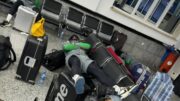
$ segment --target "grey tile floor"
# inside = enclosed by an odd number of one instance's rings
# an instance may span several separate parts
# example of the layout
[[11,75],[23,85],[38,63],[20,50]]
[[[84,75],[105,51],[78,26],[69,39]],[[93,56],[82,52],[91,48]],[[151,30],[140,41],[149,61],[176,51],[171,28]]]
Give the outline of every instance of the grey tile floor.
[[[34,101],[32,100],[36,97],[38,97],[40,101],[44,101],[44,99],[46,95],[48,88],[52,79],[54,73],[47,71],[47,78],[44,83],[44,84],[40,86],[35,84],[35,85],[28,84],[21,81],[15,79],[16,71],[19,60],[25,43],[27,36],[25,35],[20,34],[18,31],[12,30],[12,28],[0,28],[1,35],[10,36],[10,37],[12,44],[17,56],[17,62],[16,62],[7,69],[9,70],[1,71],[0,72],[0,99],[4,100],[5,101]],[[40,71],[41,72],[45,70],[46,69],[42,67]],[[37,79],[39,78],[38,76]]]
[[[14,63],[11,67],[4,71],[0,71],[0,99],[2,99],[4,101],[34,101],[34,98],[37,97],[39,98],[39,101],[44,101],[45,99],[45,97],[49,87],[52,80],[53,75],[56,74],[47,70],[47,77],[43,85],[40,86],[36,84],[34,85],[29,84],[15,79],[16,71],[19,60],[25,43],[27,36],[27,35],[22,34],[18,31],[14,30],[10,27],[8,27],[4,28],[0,27],[0,35],[9,36],[11,40],[12,44],[17,56],[17,62]],[[58,37],[57,36],[57,31],[55,27],[51,25],[47,25],[46,30],[48,32],[46,32],[49,37],[47,52],[49,52],[53,49],[61,49],[61,42],[60,42]],[[132,95],[123,101],[139,101],[138,97],[134,95]],[[1,11],[2,10],[1,8],[0,17],[0,22],[5,18],[6,14]],[[174,94],[171,101],[180,101],[180,98],[179,98],[176,96]],[[42,67],[39,72],[39,74],[46,69]],[[71,34],[66,34],[66,39],[69,35]],[[39,75],[38,76],[36,81],[38,81]],[[58,72],[60,71],[55,71]]]

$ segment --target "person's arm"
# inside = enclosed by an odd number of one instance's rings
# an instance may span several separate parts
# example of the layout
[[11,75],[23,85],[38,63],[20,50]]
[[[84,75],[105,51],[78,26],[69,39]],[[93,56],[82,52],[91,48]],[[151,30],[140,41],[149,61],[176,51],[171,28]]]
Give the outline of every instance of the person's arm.
[[80,48],[83,49],[88,50],[92,47],[91,46],[89,43],[81,42],[73,42],[71,43],[66,43],[63,45],[63,49],[66,53],[67,52]]

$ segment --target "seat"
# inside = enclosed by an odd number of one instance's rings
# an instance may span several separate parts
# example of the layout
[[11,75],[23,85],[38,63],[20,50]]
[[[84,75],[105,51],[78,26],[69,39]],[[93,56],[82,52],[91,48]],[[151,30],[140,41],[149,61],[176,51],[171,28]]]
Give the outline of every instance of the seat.
[[62,7],[62,4],[54,0],[44,0],[43,7],[42,5],[41,13],[44,18],[46,18],[46,22],[47,21],[54,24],[59,25],[60,15]]
[[107,42],[111,41],[111,38],[113,34],[114,28],[115,27],[107,23],[103,22],[102,21],[100,28],[100,30],[98,34],[98,37],[103,40],[103,42],[109,43]]
[[98,31],[100,20],[88,15],[86,15],[85,18],[85,20],[83,24],[83,28],[90,28],[95,35]]
[[67,30],[73,31],[74,32],[82,34],[81,33],[81,29],[84,16],[85,15],[81,12],[75,9],[70,7],[69,10],[68,15],[67,13],[67,17],[65,23]]

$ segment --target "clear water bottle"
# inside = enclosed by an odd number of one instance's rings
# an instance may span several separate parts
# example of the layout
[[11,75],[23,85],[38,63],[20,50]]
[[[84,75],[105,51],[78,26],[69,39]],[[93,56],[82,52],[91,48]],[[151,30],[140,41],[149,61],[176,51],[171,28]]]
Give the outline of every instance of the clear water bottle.
[[46,78],[46,71],[43,71],[40,75],[39,82],[38,80],[38,85],[42,85],[44,82]]
[[64,28],[60,35],[60,39],[63,40],[64,32]]

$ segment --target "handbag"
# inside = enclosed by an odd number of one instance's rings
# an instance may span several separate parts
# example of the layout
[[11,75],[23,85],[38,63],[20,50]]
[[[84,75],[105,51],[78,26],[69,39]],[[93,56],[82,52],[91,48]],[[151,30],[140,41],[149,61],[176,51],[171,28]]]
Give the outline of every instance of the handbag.
[[31,31],[31,35],[35,37],[43,37],[45,35],[44,24],[45,20],[46,19],[42,18],[40,20],[32,25]]

